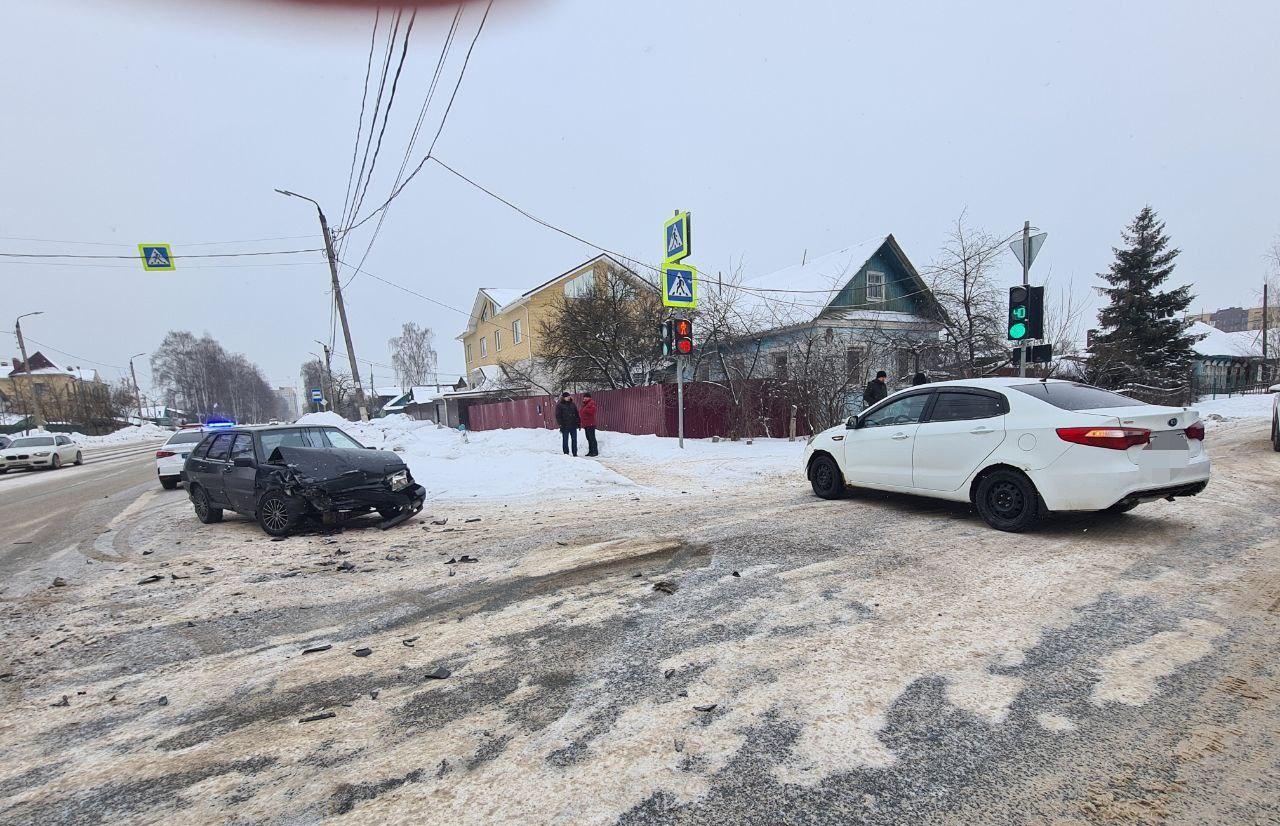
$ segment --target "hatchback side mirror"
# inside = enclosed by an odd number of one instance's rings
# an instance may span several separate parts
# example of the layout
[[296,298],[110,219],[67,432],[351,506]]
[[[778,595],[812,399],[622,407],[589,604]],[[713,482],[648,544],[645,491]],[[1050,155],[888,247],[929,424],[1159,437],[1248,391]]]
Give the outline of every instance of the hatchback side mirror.
[[233,459],[233,466],[240,468],[256,468],[256,462],[253,457],[240,456]]
[[859,418],[857,415],[853,415],[847,418],[846,425],[846,429],[856,429],[860,426],[859,423]]

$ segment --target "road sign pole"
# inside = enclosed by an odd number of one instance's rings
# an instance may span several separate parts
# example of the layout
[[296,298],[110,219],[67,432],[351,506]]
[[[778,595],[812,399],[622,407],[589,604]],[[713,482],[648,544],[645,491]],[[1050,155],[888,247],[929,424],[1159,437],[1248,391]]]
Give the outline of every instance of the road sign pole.
[[676,362],[677,373],[678,439],[678,444],[679,448],[683,449],[684,433],[684,381],[683,377],[685,361],[683,356],[677,355]]
[[[1030,223],[1028,219],[1024,224],[1024,228],[1022,236],[1022,283],[1024,287],[1029,287],[1029,268],[1031,259],[1030,250]],[[1025,377],[1026,373],[1027,353],[1025,342],[1020,341],[1018,345],[1022,352],[1019,367],[1019,377]]]

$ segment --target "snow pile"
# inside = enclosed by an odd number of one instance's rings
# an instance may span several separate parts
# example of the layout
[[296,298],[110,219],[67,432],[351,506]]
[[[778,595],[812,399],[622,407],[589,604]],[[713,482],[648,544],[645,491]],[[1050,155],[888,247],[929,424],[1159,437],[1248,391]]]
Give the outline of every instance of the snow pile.
[[173,433],[172,429],[160,427],[149,422],[141,426],[129,426],[102,436],[89,436],[79,433],[65,434],[82,447],[95,447],[161,440],[169,438]]
[[686,440],[686,450],[680,450],[675,439],[605,432],[598,433],[602,454],[599,460],[583,458],[587,448],[584,434],[579,433],[577,458],[562,455],[559,431],[540,429],[510,429],[467,433],[465,439],[461,432],[399,414],[366,422],[350,422],[330,412],[303,415],[297,423],[337,426],[366,446],[397,451],[405,460],[417,481],[427,488],[429,500],[525,498],[587,498],[645,490],[678,494],[747,483],[765,476],[783,475],[803,481],[799,466],[804,441],[756,440],[755,444]]
[[1204,396],[1194,405],[1194,409],[1198,410],[1202,418],[1208,419],[1210,415],[1214,414],[1228,420],[1235,419],[1271,419],[1274,394],[1249,394],[1230,397],[1221,397],[1214,399],[1210,396]]

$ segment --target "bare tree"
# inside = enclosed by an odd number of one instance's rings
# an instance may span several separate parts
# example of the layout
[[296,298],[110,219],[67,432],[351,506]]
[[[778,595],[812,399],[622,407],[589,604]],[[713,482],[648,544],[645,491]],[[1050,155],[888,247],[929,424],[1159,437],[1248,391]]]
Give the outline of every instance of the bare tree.
[[932,265],[926,269],[924,275],[938,307],[938,321],[942,327],[940,344],[941,370],[948,375],[967,378],[985,374],[1009,360],[1003,325],[1006,318],[1005,308],[994,278],[997,262],[1003,248],[1003,241],[985,231],[970,227],[963,211],[955,222],[946,242]]
[[228,353],[207,334],[198,339],[187,331],[170,331],[151,358],[153,376],[157,386],[173,399],[175,404],[196,415],[223,414],[245,422],[268,421],[274,417],[278,408],[278,399],[259,368],[242,355]]
[[648,283],[631,273],[611,268],[604,278],[578,296],[560,296],[552,312],[538,324],[541,353],[524,371],[544,378],[539,384],[551,383],[558,387],[572,386],[585,388],[610,389],[650,384],[657,380],[664,361],[661,351],[661,324],[665,313],[656,292]]
[[434,333],[430,328],[420,327],[415,322],[407,322],[402,325],[401,334],[388,340],[397,382],[403,389],[428,384],[436,373],[438,364],[438,356],[433,347]]

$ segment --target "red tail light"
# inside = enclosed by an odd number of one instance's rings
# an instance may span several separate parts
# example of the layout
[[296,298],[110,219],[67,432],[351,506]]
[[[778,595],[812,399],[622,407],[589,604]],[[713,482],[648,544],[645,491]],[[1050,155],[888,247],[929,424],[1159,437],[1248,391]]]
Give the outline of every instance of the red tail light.
[[1205,427],[1203,422],[1197,422],[1185,428],[1185,434],[1188,439],[1203,441],[1205,440]]
[[1056,429],[1058,436],[1065,441],[1083,445],[1111,449],[1124,450],[1132,446],[1148,444],[1150,440],[1150,430],[1142,428],[1110,427],[1071,427]]
[[174,456],[176,453],[172,451],[164,450],[160,450],[156,452],[156,459],[165,458]]

